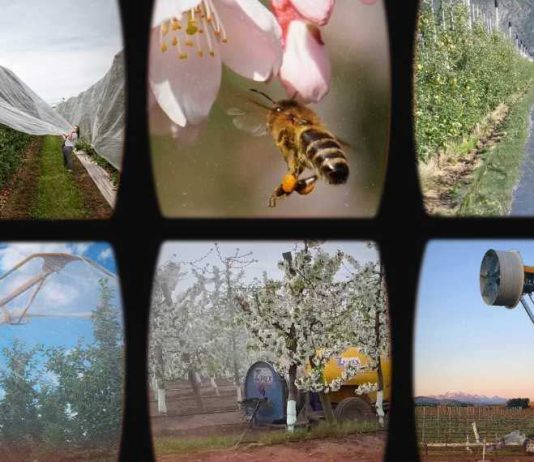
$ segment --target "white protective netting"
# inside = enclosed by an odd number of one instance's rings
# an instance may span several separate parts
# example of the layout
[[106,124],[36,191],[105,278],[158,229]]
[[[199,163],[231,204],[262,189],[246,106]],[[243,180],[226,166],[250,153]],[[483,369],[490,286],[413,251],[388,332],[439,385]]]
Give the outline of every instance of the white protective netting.
[[53,109],[25,84],[10,70],[0,66],[0,124],[11,128],[15,130],[33,135],[46,135],[48,134],[59,135],[66,132],[71,128],[71,124]]
[[121,51],[115,56],[112,66],[103,78],[81,94],[58,105],[57,110],[61,115],[74,124],[79,125],[81,138],[86,140],[94,147],[95,151],[117,169],[121,170],[122,151],[125,126],[125,88],[124,55]]

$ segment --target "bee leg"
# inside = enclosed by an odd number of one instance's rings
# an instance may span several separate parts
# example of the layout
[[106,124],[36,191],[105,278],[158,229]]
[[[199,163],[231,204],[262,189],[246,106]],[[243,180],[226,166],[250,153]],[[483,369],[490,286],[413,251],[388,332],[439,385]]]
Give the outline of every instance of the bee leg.
[[299,180],[296,185],[295,190],[298,193],[302,195],[306,195],[310,193],[314,190],[315,184],[318,178],[316,175],[315,175]]
[[276,203],[277,199],[287,196],[294,192],[299,182],[296,174],[290,172],[283,177],[281,183],[273,192],[269,200],[269,207],[276,207]]

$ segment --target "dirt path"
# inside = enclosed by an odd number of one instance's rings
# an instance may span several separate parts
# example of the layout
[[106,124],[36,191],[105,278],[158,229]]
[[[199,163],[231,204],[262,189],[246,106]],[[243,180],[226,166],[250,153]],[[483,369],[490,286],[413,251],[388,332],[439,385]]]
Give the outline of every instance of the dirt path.
[[111,217],[113,211],[100,192],[86,170],[76,156],[74,156],[74,179],[81,192],[84,205],[89,212],[88,218],[95,219],[107,219]]
[[[52,137],[39,137],[30,142],[20,167],[9,183],[0,192],[0,218],[24,220],[33,219],[73,219],[77,218],[92,219],[105,219],[111,217],[112,210],[102,196],[85,169],[74,155],[74,170],[72,175],[68,180],[76,191],[80,198],[80,209],[75,213],[65,212],[59,204],[62,194],[57,188],[61,187],[66,181],[59,181],[57,175],[63,177],[67,175],[66,171],[63,171],[60,144],[54,140],[57,145],[57,159],[54,159],[54,163],[60,165],[48,178],[43,180],[43,161],[42,157],[45,141],[49,142]],[[50,208],[57,209],[53,216],[42,212],[39,202],[51,204]],[[43,189],[43,184],[49,187]]]
[[185,454],[160,456],[155,459],[159,462],[257,462],[261,461],[278,462],[336,462],[347,461],[370,462],[382,462],[385,448],[385,436],[365,435],[351,435],[341,439],[321,439],[267,446],[256,446],[252,445],[239,447],[238,449],[225,449],[209,451],[193,454]]
[[480,129],[476,135],[479,139],[475,147],[469,150],[466,154],[462,155],[449,151],[433,159],[427,164],[421,164],[419,169],[424,199],[425,210],[428,214],[447,215],[455,215],[460,206],[462,198],[459,191],[471,182],[474,170],[479,166],[482,160],[482,155],[494,147],[506,134],[500,130],[509,112],[509,106],[502,104],[486,118],[483,124],[484,128]]

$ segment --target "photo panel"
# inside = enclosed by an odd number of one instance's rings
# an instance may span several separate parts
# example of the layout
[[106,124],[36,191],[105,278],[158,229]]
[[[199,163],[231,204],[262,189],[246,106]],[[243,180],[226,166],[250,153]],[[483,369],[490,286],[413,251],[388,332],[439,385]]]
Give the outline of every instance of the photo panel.
[[421,0],[420,5],[414,67],[414,84],[415,98],[414,117],[419,173],[426,212],[431,215],[448,216],[534,216],[534,136],[530,128],[533,116],[534,94],[534,34],[531,29],[534,18],[534,5],[531,1],[517,0]]
[[372,217],[377,213],[382,193],[387,160],[390,101],[389,49],[385,9],[382,1],[344,0],[319,2],[267,0],[236,1],[206,0],[189,2],[157,0],[154,4],[149,55],[149,96],[148,105],[154,178],[161,212],[166,217]]
[[415,377],[415,394],[414,401],[418,444],[421,460],[433,461],[474,460],[532,460],[534,449],[534,301],[534,266],[534,240],[494,240],[433,240],[427,245],[420,276],[417,305],[414,362]]
[[375,243],[359,241],[309,241],[168,241],[161,248],[153,288],[149,331],[148,372],[149,409],[156,460],[206,461],[285,460],[308,460],[311,454],[316,461],[353,460],[356,454],[364,460],[383,461],[391,390],[391,362],[388,305],[383,267]]
[[3,2],[0,32],[0,219],[33,220],[76,219],[104,219],[112,217],[122,166],[125,125],[125,92],[126,78],[119,7],[116,0],[93,0],[82,4],[65,0],[31,0],[27,2]]
[[119,281],[113,249],[106,242],[58,242],[54,243],[0,243],[0,454],[3,462],[110,462],[117,461],[121,438],[125,379],[124,326]]

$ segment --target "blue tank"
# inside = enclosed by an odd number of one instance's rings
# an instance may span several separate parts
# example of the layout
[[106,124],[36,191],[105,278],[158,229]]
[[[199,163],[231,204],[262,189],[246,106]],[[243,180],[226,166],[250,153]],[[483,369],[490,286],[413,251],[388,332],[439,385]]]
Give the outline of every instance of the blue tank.
[[[255,422],[267,424],[285,422],[286,413],[287,386],[283,377],[275,371],[272,365],[266,362],[261,361],[253,364],[249,369],[246,375],[244,387],[246,400],[254,402],[254,400],[261,400],[256,411]],[[255,409],[255,405],[249,406],[247,412],[250,416]]]

